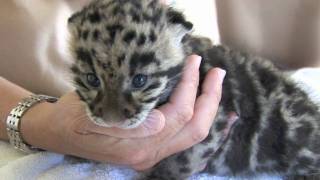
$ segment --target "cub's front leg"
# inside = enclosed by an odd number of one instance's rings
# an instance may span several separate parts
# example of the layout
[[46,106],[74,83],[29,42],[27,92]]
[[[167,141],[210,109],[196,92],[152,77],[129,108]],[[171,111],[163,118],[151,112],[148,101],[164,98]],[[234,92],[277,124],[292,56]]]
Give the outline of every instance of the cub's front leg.
[[218,150],[222,147],[228,136],[231,128],[238,118],[234,113],[230,113],[226,115],[220,111],[223,111],[220,109],[216,117],[213,125],[207,138],[200,143],[182,152],[178,153],[163,160],[150,170],[145,172],[140,176],[139,175],[138,180],[182,180],[187,178],[193,174],[197,173],[203,170],[206,166],[208,162]]

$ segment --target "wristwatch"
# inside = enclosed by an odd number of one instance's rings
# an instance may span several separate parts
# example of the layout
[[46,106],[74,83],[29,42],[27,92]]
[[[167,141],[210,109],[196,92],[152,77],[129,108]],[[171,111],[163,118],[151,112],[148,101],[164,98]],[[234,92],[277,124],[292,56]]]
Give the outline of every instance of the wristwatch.
[[49,96],[43,95],[31,95],[31,96],[24,99],[14,108],[11,111],[6,120],[7,130],[7,132],[9,139],[10,144],[14,146],[17,149],[22,151],[26,153],[33,153],[39,151],[40,149],[34,147],[26,143],[22,137],[20,129],[21,119],[25,112],[26,112],[34,105],[41,102],[48,102],[53,103],[57,101],[57,98]]

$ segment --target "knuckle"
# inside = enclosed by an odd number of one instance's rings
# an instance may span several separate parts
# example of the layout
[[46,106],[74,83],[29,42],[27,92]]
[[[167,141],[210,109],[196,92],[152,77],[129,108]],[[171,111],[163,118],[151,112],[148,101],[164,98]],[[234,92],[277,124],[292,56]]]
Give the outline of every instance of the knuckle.
[[128,163],[131,164],[138,164],[145,161],[147,158],[147,153],[143,150],[138,150],[127,154],[128,159]]
[[151,168],[156,164],[159,162],[160,151],[157,151],[157,152],[152,155],[151,155],[143,161],[142,160],[139,164],[135,164],[131,167],[134,169],[138,171],[141,171],[146,170]]
[[134,165],[133,168],[134,169],[138,171],[142,171],[152,168],[154,164],[151,162],[146,162],[136,165]]
[[220,102],[222,95],[221,91],[223,90],[221,88],[217,88],[215,89],[210,93],[208,94],[211,94],[212,100],[215,102]]
[[190,79],[190,81],[189,79],[187,83],[186,81],[186,85],[189,87],[187,88],[193,89],[197,89],[198,87],[198,78],[196,76],[192,76]]
[[202,141],[208,136],[209,132],[209,130],[204,130],[199,128],[195,130],[192,135],[192,138],[195,143],[198,143]]
[[214,102],[220,102],[222,94],[221,96],[221,94],[220,90],[218,91],[219,90],[215,91],[215,93],[213,97],[214,99],[213,98]]
[[193,116],[193,108],[189,106],[184,106],[186,107],[182,107],[181,110],[177,111],[177,117],[178,115],[177,119],[179,120],[180,123],[184,125],[185,123],[189,122],[189,121]]
[[191,89],[196,89],[198,87],[199,79],[198,81],[198,76],[189,76],[191,77],[186,77],[181,80],[181,82],[186,88]]

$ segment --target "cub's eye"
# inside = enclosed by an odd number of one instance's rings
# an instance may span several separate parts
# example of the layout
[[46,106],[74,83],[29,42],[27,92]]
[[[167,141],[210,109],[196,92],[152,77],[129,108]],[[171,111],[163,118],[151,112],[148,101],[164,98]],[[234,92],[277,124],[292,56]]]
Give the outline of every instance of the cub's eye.
[[134,76],[132,82],[132,84],[134,88],[141,88],[146,84],[147,80],[147,75],[142,74],[138,74]]
[[96,88],[100,86],[100,81],[98,77],[93,73],[88,73],[86,76],[88,84],[91,86]]

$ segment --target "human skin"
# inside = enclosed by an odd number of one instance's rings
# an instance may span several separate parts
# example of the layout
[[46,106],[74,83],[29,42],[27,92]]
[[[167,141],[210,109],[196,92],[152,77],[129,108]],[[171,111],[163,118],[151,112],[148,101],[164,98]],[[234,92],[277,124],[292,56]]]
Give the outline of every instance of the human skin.
[[[226,71],[216,68],[209,71],[202,86],[203,90],[200,96],[196,97],[199,80],[199,66],[201,59],[199,56],[192,55],[187,61],[182,78],[176,89],[174,91],[168,103],[152,111],[144,124],[135,129],[127,130],[123,130],[115,128],[106,128],[95,125],[86,115],[84,106],[75,92],[71,92],[64,95],[55,103],[40,103],[29,109],[22,118],[21,123],[21,132],[24,139],[27,143],[39,148],[59,153],[72,155],[101,162],[109,162],[119,164],[127,165],[139,170],[150,168],[157,162],[170,155],[188,148],[204,139],[207,135],[217,110],[221,95],[221,85]],[[32,93],[2,78],[0,78],[0,94],[5,95],[0,97],[0,139],[5,140],[9,140],[6,133],[5,122],[6,118],[11,109],[17,105],[17,103]]]

